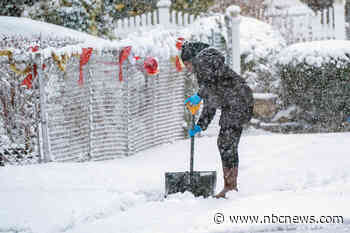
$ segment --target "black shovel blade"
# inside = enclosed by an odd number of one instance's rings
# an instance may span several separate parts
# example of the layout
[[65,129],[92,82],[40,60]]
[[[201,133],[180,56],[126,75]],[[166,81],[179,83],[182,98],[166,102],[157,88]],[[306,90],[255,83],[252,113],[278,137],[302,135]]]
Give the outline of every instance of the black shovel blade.
[[[191,173],[187,171],[188,172],[169,172],[165,173],[165,198],[170,194],[178,193],[179,192],[184,193],[182,192],[188,191],[194,194],[194,196],[201,196],[206,197],[213,196],[215,191],[216,185],[216,171],[194,171],[191,176]],[[192,178],[192,183],[191,181]]]

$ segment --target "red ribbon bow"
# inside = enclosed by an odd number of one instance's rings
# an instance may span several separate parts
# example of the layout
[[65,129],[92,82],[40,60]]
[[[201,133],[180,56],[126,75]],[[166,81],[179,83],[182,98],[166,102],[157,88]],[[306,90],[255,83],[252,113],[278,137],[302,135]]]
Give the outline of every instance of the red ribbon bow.
[[124,47],[121,52],[119,56],[119,81],[122,81],[123,80],[122,69],[122,65],[124,61],[128,58],[131,52],[131,48],[133,47],[129,46],[126,46],[128,47]]
[[78,82],[79,85],[83,85],[83,66],[87,64],[91,56],[93,49],[91,48],[83,48],[82,51],[83,51],[80,57],[80,65],[79,70],[80,68],[80,74]]
[[176,47],[179,51],[180,49],[181,51],[182,45],[185,39],[181,37],[179,37],[176,42]]
[[146,72],[150,75],[153,75],[158,73],[158,63],[156,59],[152,57],[146,57],[146,59],[144,61],[144,68]]
[[[31,89],[32,87],[33,76],[31,72],[33,71],[31,69],[30,72],[22,82],[21,85],[23,85],[27,86],[28,89]],[[28,48],[33,51],[31,52],[35,52],[39,51],[39,46],[37,45],[33,47],[32,46],[30,47]],[[35,64],[34,63],[33,68],[34,77],[36,77],[38,73],[37,72],[37,65]],[[45,69],[45,64],[43,64],[43,69]]]

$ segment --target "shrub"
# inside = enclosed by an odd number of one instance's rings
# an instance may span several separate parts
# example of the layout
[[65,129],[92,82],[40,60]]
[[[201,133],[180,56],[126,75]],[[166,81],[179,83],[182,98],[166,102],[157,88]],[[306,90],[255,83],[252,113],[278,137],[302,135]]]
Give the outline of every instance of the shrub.
[[[248,17],[242,17],[240,29],[241,36],[241,72],[243,77],[247,79],[249,85],[253,88],[255,92],[268,92],[277,93],[279,89],[280,81],[274,72],[275,70],[273,60],[276,55],[286,46],[285,40],[278,31],[272,28],[272,26],[266,23],[256,19]],[[254,28],[254,30],[250,29]]]
[[283,91],[282,98],[285,105],[295,104],[301,108],[307,116],[308,123],[317,124],[321,124],[332,130],[338,129],[348,116],[350,116],[350,41],[334,41],[321,41],[301,43],[290,46],[283,50],[280,54],[277,62],[278,72],[282,82]]

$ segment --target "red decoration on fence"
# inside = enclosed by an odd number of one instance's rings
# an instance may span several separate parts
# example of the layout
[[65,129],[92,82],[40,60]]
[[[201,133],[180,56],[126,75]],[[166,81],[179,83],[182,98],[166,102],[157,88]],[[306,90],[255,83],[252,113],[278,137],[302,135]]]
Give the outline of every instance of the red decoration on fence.
[[176,70],[179,72],[183,71],[182,70],[182,66],[179,56],[176,56],[176,62],[175,60]]
[[176,42],[176,47],[179,51],[180,49],[181,51],[182,45],[185,39],[181,37],[179,37]]
[[32,84],[33,76],[30,72],[30,75],[29,73],[23,81],[22,81],[21,85],[23,85],[27,86],[28,89],[31,89],[32,88]]
[[146,72],[150,75],[152,75],[157,74],[159,70],[158,69],[158,63],[156,59],[152,57],[146,57],[145,61],[144,62],[144,68]]
[[[31,73],[32,69],[30,72],[22,82],[21,85],[23,85],[27,86],[28,89],[31,89],[32,88],[33,74]],[[33,47],[32,46],[28,48],[33,52],[35,52],[39,51],[39,46],[37,45]],[[37,65],[35,64],[34,63],[33,68],[34,77],[36,77],[38,73],[37,72]],[[43,69],[45,68],[43,63]]]
[[83,85],[83,66],[86,65],[90,58],[93,50],[92,48],[84,48],[82,49],[83,51],[80,57],[80,65],[79,70],[80,68],[80,74],[78,82],[79,85]]
[[39,46],[37,45],[33,47],[31,46],[28,48],[32,50],[32,52],[38,52],[39,50]]
[[133,47],[130,46],[126,46],[128,47],[124,47],[121,52],[119,56],[119,81],[122,81],[123,80],[122,71],[122,64],[129,56],[131,52],[131,48]]

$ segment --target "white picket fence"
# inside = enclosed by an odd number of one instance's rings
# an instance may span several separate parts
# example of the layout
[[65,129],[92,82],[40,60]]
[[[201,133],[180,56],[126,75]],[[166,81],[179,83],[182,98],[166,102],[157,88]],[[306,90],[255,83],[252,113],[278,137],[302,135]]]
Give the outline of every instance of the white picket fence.
[[115,29],[116,35],[124,35],[137,30],[141,28],[146,28],[155,25],[163,24],[167,28],[172,28],[181,26],[182,27],[191,24],[197,17],[194,15],[178,11],[171,11],[170,7],[171,7],[171,0],[160,0],[157,4],[157,9],[153,11],[144,13],[143,15],[133,16],[117,20],[115,24]]
[[[286,39],[288,44],[306,41],[336,39],[346,39],[345,30],[346,26],[345,19],[345,10],[343,5],[339,4],[335,4],[334,6],[315,13],[311,9],[298,11],[291,10],[288,8],[282,10],[274,11],[268,10],[262,13],[256,13],[258,18],[263,18],[263,20],[273,25]],[[166,28],[175,28],[184,27],[192,23],[196,20],[196,16],[187,13],[171,10],[171,0],[160,0],[157,5],[158,8],[154,11],[145,13],[141,15],[120,19],[115,24],[115,32],[117,36],[124,37],[128,34],[143,28],[151,27],[155,25],[162,25]]]
[[[158,9],[152,12],[149,12],[139,16],[132,17],[121,19],[116,22],[115,32],[117,36],[122,37],[132,32],[134,32],[140,29],[146,29],[155,25],[163,25],[167,29],[180,29],[192,23],[196,20],[195,16],[187,13],[176,11],[171,11],[171,0],[160,0],[157,4]],[[232,35],[230,35],[231,40],[226,43],[231,43],[226,47],[231,48],[230,51],[231,54],[227,54],[233,69],[238,73],[240,73],[240,40],[239,31],[241,19],[240,18],[240,7],[232,5],[234,6],[228,7],[226,12],[231,18]]]
[[337,4],[332,7],[314,13],[311,9],[305,11],[295,12],[291,11],[287,8],[283,10],[266,12],[264,16],[264,20],[274,26],[285,38],[288,44],[291,44],[299,42],[319,40],[340,39],[345,39],[345,11],[344,6],[340,4]]

